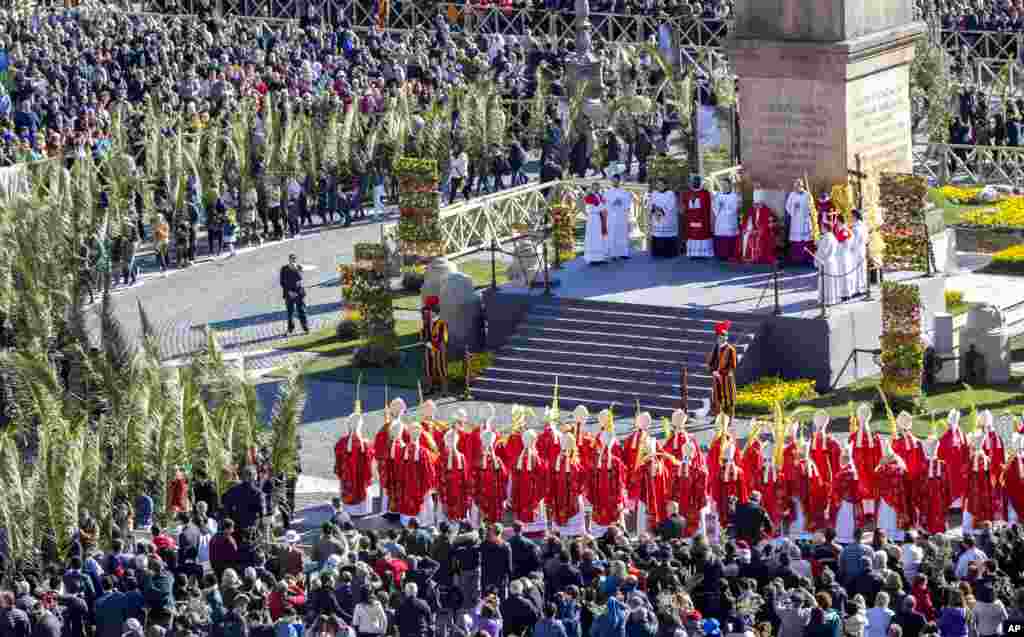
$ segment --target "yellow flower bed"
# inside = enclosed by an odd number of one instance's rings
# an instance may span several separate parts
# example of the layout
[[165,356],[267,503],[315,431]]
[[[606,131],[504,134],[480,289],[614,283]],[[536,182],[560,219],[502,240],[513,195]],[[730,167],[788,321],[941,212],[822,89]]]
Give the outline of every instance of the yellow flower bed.
[[988,273],[1020,275],[1024,275],[1024,245],[1016,245],[993,254],[991,263],[983,270]]
[[1000,201],[993,207],[988,207],[975,211],[961,213],[961,219],[964,223],[981,226],[1014,227],[1024,227],[1024,196],[1013,196]]
[[737,392],[737,409],[763,412],[771,410],[776,402],[787,405],[797,401],[807,400],[817,396],[815,389],[815,381],[808,379],[786,380],[778,376],[761,378],[753,383],[739,388]]
[[946,185],[939,189],[940,194],[950,202],[958,204],[964,204],[973,201],[980,193],[984,189],[981,187],[961,187],[950,185]]

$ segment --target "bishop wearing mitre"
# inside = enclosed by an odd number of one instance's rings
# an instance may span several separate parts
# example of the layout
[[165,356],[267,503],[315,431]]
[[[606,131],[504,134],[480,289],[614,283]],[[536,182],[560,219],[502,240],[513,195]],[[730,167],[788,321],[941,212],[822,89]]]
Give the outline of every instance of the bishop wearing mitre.
[[472,502],[472,489],[470,481],[470,466],[464,453],[459,450],[461,439],[461,433],[458,427],[452,425],[444,435],[444,446],[441,459],[442,466],[439,471],[439,486],[438,490],[445,518],[450,521],[457,522],[469,521]]
[[791,515],[790,536],[807,539],[814,533],[825,528],[828,524],[828,510],[830,494],[829,487],[824,475],[812,457],[810,443],[802,440],[797,442],[798,456],[796,462],[786,469],[787,492],[790,500]]
[[701,459],[700,449],[694,440],[689,439],[684,442],[680,451],[678,467],[675,469],[674,482],[671,489],[671,497],[678,505],[678,511],[684,522],[683,537],[690,538],[699,532],[703,532],[704,516],[708,506],[708,471]]
[[600,444],[599,440],[595,434],[587,430],[586,424],[590,415],[589,411],[585,405],[578,405],[573,413],[573,432],[578,456],[583,467],[588,468],[592,466],[596,460]]
[[370,487],[373,481],[374,448],[362,438],[363,419],[361,414],[355,413],[343,422],[341,436],[335,446],[335,466],[334,471],[340,483],[340,496],[346,512],[352,517],[368,515],[371,511]]
[[690,460],[694,463],[704,465],[704,458],[695,437],[686,430],[688,417],[684,409],[675,409],[671,418],[671,430],[670,434],[663,444],[663,451],[681,461],[684,454],[684,449],[691,447],[696,449],[697,454]]
[[863,483],[859,480],[856,465],[853,461],[852,451],[848,447],[843,449],[840,458],[840,466],[838,472],[834,475],[832,487],[832,498],[830,508],[832,524],[836,531],[836,540],[845,545],[853,542],[856,530],[864,528],[866,520],[863,504],[866,494]]
[[583,496],[586,485],[586,475],[577,453],[575,438],[570,432],[562,435],[559,454],[551,465],[552,469],[549,479],[547,480],[548,492],[546,499],[550,513],[552,523],[562,537],[576,537],[586,533],[586,523],[583,502]]
[[948,466],[940,456],[940,441],[932,435],[924,446],[927,460],[921,488],[916,492],[915,507],[918,517],[918,525],[930,534],[946,533],[947,528],[947,517],[953,501],[952,483],[948,474]]
[[647,411],[637,414],[634,420],[634,430],[627,437],[622,446],[622,460],[629,471],[635,470],[639,465],[639,459],[646,449],[647,442],[650,438],[649,432],[649,428],[651,424],[651,416]]
[[997,476],[1001,476],[1005,465],[1007,457],[1002,438],[999,433],[995,430],[994,416],[990,410],[986,409],[979,413],[982,434],[981,445],[983,450],[990,459],[990,464],[993,474]]
[[773,264],[777,258],[776,218],[774,213],[764,202],[764,192],[759,185],[755,185],[753,196],[753,204],[743,217],[741,229],[741,259],[744,263],[759,264]]
[[725,529],[728,525],[734,510],[735,504],[748,501],[749,495],[749,488],[747,478],[738,460],[739,457],[734,440],[729,440],[722,445],[718,479],[711,487],[714,509],[717,514],[720,529]]
[[984,449],[984,435],[975,435],[971,447],[964,500],[963,517],[963,532],[966,534],[980,528],[981,524],[986,521],[994,523],[1002,519],[1002,503],[998,500],[997,476],[993,475],[991,459]]
[[775,535],[781,534],[782,522],[790,511],[787,495],[787,487],[785,483],[784,476],[774,458],[774,444],[761,444],[756,447],[759,457],[754,458],[752,444],[750,457],[744,452],[744,468],[749,478],[751,492],[758,491],[761,495],[761,504],[770,518]]
[[414,423],[408,428],[411,440],[405,447],[402,459],[398,466],[399,513],[401,514],[402,524],[406,525],[414,517],[420,525],[427,526],[437,523],[433,497],[438,485],[438,460],[436,452],[432,448],[432,436],[425,435],[419,423]]
[[713,240],[714,252],[717,258],[724,261],[737,261],[739,256],[739,211],[741,200],[740,195],[734,191],[734,183],[732,177],[726,177],[722,183],[722,192],[715,194],[713,201],[713,212],[714,234]]
[[1005,499],[1007,521],[1011,524],[1019,524],[1024,523],[1024,436],[1014,433],[1014,444],[1015,450],[1014,457],[1005,468],[1000,482]]
[[813,229],[811,215],[811,197],[803,181],[799,179],[794,182],[794,189],[787,197],[785,204],[785,209],[789,231],[789,248],[788,261],[793,264],[807,264],[811,263],[814,244]]
[[947,429],[939,438],[938,457],[944,462],[951,485],[953,500],[951,506],[956,507],[962,505],[967,486],[967,476],[970,450],[967,439],[960,427],[960,411],[951,408],[947,417]]
[[814,429],[810,443],[812,459],[827,481],[831,484],[833,476],[838,474],[840,465],[841,445],[827,430],[830,423],[830,417],[826,411],[818,410],[813,417]]
[[[621,523],[625,507],[627,484],[627,470],[617,451],[618,444],[613,431],[605,429],[600,435],[601,447],[596,462],[588,471],[586,496],[592,507],[591,534],[595,537],[602,537],[610,526]],[[609,413],[608,420],[612,419]]]
[[869,513],[875,513],[875,502],[877,498],[877,490],[874,479],[882,458],[882,447],[879,435],[871,431],[872,408],[866,403],[862,403],[856,410],[857,431],[851,437],[851,448],[858,475],[864,483],[866,493],[865,510]]

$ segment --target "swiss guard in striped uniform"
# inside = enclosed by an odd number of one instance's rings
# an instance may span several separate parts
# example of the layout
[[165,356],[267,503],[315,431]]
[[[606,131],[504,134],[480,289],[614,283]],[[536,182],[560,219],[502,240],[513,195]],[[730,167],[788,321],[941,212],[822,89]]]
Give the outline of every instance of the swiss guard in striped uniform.
[[433,317],[439,312],[439,298],[435,296],[429,296],[425,300],[422,312],[423,329],[421,337],[425,345],[425,365],[427,393],[435,391],[447,391],[448,375],[447,349],[448,339],[448,327],[445,320]]
[[734,413],[736,394],[735,372],[737,365],[737,354],[735,348],[728,342],[728,332],[731,326],[731,322],[727,320],[716,323],[714,327],[717,338],[717,343],[708,358],[709,371],[712,373],[714,386],[712,408],[714,414],[723,413],[730,416]]

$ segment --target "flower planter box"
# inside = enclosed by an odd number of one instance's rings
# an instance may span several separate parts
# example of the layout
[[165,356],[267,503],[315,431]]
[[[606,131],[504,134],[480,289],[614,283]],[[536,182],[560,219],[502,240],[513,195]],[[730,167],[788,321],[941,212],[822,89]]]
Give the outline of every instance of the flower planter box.
[[969,252],[975,252],[988,254],[998,252],[1010,247],[1024,243],[1024,228],[982,226],[962,224],[952,226],[956,234],[956,243],[958,250]]

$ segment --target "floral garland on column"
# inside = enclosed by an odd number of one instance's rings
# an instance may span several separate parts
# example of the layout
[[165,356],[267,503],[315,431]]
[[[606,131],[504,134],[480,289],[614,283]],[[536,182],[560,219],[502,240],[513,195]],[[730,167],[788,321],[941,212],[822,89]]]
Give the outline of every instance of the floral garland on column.
[[342,292],[346,309],[351,308],[358,312],[359,335],[375,345],[392,347],[396,345],[392,299],[387,267],[387,255],[383,245],[371,243],[358,243],[354,245],[355,263],[351,265],[340,265]]
[[891,282],[885,282],[882,287],[881,386],[883,392],[893,400],[913,402],[921,396],[921,385],[924,349],[921,338],[921,299],[920,290],[916,285]]
[[909,174],[893,173],[883,173],[879,178],[880,194],[880,204],[883,209],[884,221],[881,230],[885,246],[885,256],[883,268],[887,271],[928,271],[928,243],[929,239],[924,217],[924,211],[926,207],[927,182],[925,178]]
[[572,202],[565,198],[552,204],[549,209],[552,226],[552,241],[560,263],[565,263],[575,258],[575,241],[576,209]]
[[395,162],[394,169],[399,181],[399,201],[400,219],[397,230],[397,238],[404,254],[425,257],[438,256],[442,254],[442,239],[439,222],[439,213],[441,206],[441,194],[439,190],[439,172],[437,160],[402,157]]

